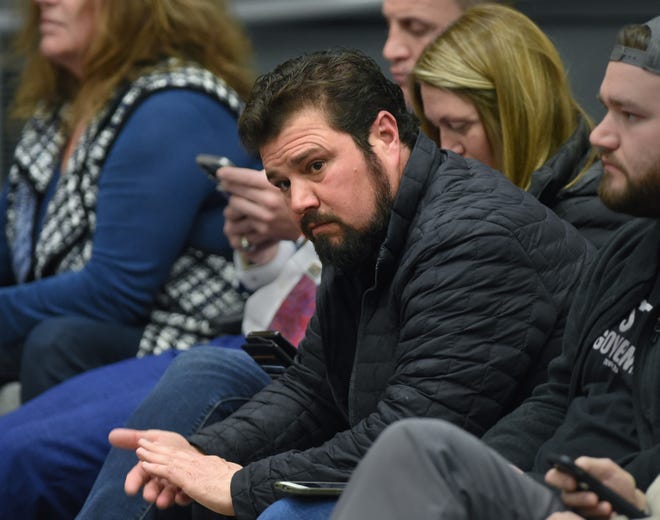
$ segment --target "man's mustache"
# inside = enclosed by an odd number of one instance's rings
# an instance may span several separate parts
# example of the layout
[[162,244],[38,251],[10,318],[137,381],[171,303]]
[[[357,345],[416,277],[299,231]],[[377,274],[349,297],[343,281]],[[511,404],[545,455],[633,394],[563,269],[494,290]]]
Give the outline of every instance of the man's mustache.
[[600,160],[613,166],[623,172],[628,173],[624,166],[613,156],[605,152],[598,151],[598,156]]
[[341,220],[332,214],[323,214],[316,210],[310,210],[301,217],[300,226],[304,234],[309,238],[311,229],[309,227],[315,227],[319,225],[333,223],[337,223],[342,224]]

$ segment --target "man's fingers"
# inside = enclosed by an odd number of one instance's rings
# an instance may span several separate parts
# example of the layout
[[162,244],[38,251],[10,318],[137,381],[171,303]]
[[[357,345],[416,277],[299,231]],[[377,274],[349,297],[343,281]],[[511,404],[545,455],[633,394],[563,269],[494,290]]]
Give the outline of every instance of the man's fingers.
[[108,438],[112,445],[119,448],[133,450],[138,447],[140,439],[146,439],[153,442],[158,440],[163,433],[168,433],[161,430],[140,430],[124,428],[115,428],[109,433]]
[[[161,479],[170,484],[168,485],[180,486],[178,472],[176,469],[166,465],[158,463],[154,463],[146,461],[141,461],[142,468],[153,477],[157,477],[157,479],[151,479],[155,480]],[[158,493],[160,493],[163,487],[162,483],[158,489]],[[145,492],[147,488],[145,485]]]
[[155,502],[156,506],[160,509],[165,509],[171,507],[175,502],[177,488],[175,488],[170,485],[164,485],[162,489]]
[[180,455],[180,452],[169,447],[141,439],[139,442],[140,446],[136,451],[136,454],[140,460],[153,463],[166,465],[167,464]]
[[569,506],[571,508],[592,508],[597,506],[599,502],[597,495],[595,493],[586,491],[582,492],[566,492],[562,493],[562,499],[565,505]]
[[612,512],[612,508],[610,504],[606,502],[600,502],[596,494],[592,492],[564,492],[562,495],[562,500],[567,507],[580,513],[581,516],[588,518],[609,518]]
[[[148,481],[144,486],[143,493],[143,498],[147,501],[151,503],[155,503],[159,496],[164,486],[159,478],[155,478],[150,472],[146,472],[150,477]],[[141,463],[139,464],[143,465],[146,463]]]
[[189,505],[192,501],[192,500],[186,493],[181,490],[178,490],[175,497],[175,503],[180,506],[185,506]]
[[545,476],[545,481],[550,485],[566,491],[572,491],[576,489],[577,485],[575,478],[568,474],[553,468],[548,470]]
[[148,481],[150,477],[143,469],[140,464],[136,464],[128,473],[125,480],[124,489],[127,494],[132,496],[137,494],[143,486]]
[[129,429],[125,428],[115,428],[108,435],[109,442],[114,446],[118,448],[131,450],[136,449],[139,440],[144,432],[140,430]]

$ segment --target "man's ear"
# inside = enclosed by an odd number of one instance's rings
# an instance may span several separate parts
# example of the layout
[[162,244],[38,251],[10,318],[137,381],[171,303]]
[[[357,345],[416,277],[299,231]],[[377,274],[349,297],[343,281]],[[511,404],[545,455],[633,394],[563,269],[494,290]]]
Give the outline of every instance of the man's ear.
[[398,124],[396,119],[390,112],[382,110],[378,113],[370,129],[369,140],[372,150],[377,156],[380,162],[384,167],[384,172],[388,176],[393,197],[398,189],[399,184],[408,156],[406,151],[407,147],[402,146],[399,136]]
[[394,116],[390,112],[382,110],[378,113],[370,129],[369,142],[374,147],[379,144],[387,148],[391,147],[393,144],[398,149],[399,141],[398,125]]

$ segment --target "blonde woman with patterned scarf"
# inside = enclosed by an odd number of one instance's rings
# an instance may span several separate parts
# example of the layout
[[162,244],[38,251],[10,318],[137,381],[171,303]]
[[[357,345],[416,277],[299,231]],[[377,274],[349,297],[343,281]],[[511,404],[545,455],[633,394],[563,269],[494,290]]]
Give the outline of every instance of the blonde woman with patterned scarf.
[[229,244],[222,233],[224,200],[195,164],[196,153],[207,152],[226,156],[237,165],[253,166],[257,163],[240,148],[235,122],[252,79],[249,41],[219,0],[37,0],[24,3],[26,20],[17,45],[25,64],[13,105],[13,114],[25,122],[0,202],[0,382],[21,379],[24,401],[74,374],[118,360],[172,348],[183,349],[216,335],[221,318],[241,312],[246,293],[236,280]]

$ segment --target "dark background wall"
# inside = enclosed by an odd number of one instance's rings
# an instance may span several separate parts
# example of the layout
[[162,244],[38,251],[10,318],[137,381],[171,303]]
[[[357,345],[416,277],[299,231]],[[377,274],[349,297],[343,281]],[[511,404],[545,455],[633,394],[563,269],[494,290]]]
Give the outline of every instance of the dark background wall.
[[[261,73],[267,71],[282,60],[304,52],[335,46],[353,47],[361,49],[371,55],[387,70],[387,65],[380,52],[386,36],[386,27],[380,13],[381,0],[232,0],[231,5],[238,17],[245,23],[254,44],[256,64]],[[574,94],[593,118],[599,119],[603,112],[596,97],[616,31],[624,24],[642,22],[660,13],[660,2],[655,0],[518,0],[516,6],[538,23],[558,47],[568,69]],[[0,0],[0,180],[5,176],[15,131],[7,126],[3,110],[10,95],[12,71],[6,69],[4,57],[7,53],[7,38],[17,23],[11,4],[20,0]]]
[[18,129],[14,125],[10,125],[6,116],[7,106],[10,100],[12,89],[11,85],[16,73],[15,68],[9,65],[9,47],[10,39],[18,22],[14,9],[11,9],[9,0],[0,0],[0,185],[7,173],[9,159],[14,146],[15,136]]
[[[337,45],[362,49],[376,59],[387,70],[387,64],[380,54],[386,35],[386,27],[380,12],[381,0],[323,0],[316,7],[285,14],[297,4],[315,4],[312,0],[235,0],[234,9],[247,22],[249,31],[255,45],[257,64],[261,71],[268,70],[280,61],[303,52]],[[517,0],[516,7],[532,18],[549,36],[558,48],[569,71],[574,94],[587,111],[597,119],[603,114],[596,97],[617,29],[627,23],[641,23],[660,13],[660,2],[652,0]]]

